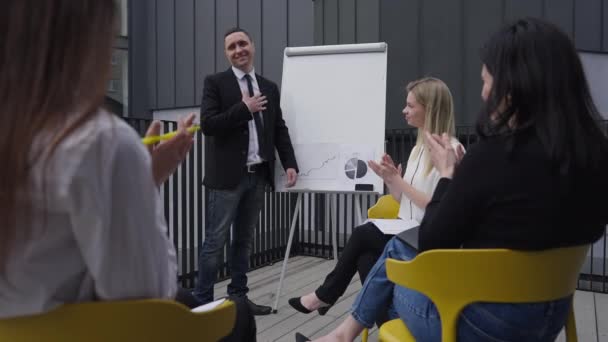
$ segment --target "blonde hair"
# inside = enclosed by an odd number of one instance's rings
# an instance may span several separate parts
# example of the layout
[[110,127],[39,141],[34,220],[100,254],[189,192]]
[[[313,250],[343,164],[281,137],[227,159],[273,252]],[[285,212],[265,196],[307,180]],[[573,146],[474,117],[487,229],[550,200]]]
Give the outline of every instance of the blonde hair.
[[[423,136],[425,131],[435,134],[447,133],[453,137],[455,133],[454,108],[452,95],[449,89],[445,83],[439,79],[430,77],[426,77],[409,83],[406,88],[408,93],[412,93],[418,103],[424,107],[425,111],[425,120],[424,127],[419,128],[416,144],[421,154],[424,140]],[[425,168],[425,174],[428,175],[434,167],[429,159],[426,163]]]

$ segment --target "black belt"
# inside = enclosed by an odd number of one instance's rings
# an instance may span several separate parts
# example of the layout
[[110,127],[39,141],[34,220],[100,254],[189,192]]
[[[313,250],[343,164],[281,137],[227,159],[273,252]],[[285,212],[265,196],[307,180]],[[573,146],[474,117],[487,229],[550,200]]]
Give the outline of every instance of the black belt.
[[268,166],[267,162],[262,162],[262,163],[245,166],[245,169],[247,173],[257,173],[264,172],[268,171]]

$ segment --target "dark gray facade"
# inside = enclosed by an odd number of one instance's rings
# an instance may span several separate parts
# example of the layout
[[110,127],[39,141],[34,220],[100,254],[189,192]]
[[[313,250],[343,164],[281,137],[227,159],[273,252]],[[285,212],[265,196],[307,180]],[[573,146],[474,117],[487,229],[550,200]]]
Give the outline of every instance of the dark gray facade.
[[130,44],[129,48],[130,70],[130,114],[136,117],[149,117],[154,110],[200,106],[204,77],[209,74],[226,69],[229,65],[225,58],[223,50],[223,35],[226,30],[235,26],[241,26],[252,34],[257,50],[255,66],[257,72],[280,84],[281,80],[283,51],[286,46],[304,46],[313,44],[313,2],[309,0],[130,0]]
[[135,0],[129,0],[129,80],[129,111],[131,116],[148,118],[153,110],[199,106],[204,76],[225,69],[228,65],[223,54],[223,32],[230,27],[238,25],[250,31],[254,38],[257,48],[256,70],[279,84],[281,80],[283,48],[289,46],[359,43],[383,41],[388,43],[387,128],[401,128],[406,126],[400,114],[404,103],[404,88],[407,82],[423,76],[436,76],[446,81],[455,98],[458,124],[471,124],[480,106],[480,63],[477,50],[491,32],[512,19],[525,16],[542,17],[556,23],[572,37],[580,51],[608,52],[608,0]]
[[577,48],[583,51],[608,52],[608,0],[314,0],[315,26],[315,44],[336,44],[384,41],[388,43],[387,118],[387,128],[400,128],[406,126],[400,114],[404,104],[404,88],[408,81],[424,76],[433,76],[443,79],[453,92],[456,106],[457,124],[472,124],[479,109],[481,84],[480,77],[481,64],[478,55],[479,48],[490,33],[505,23],[519,17],[532,16],[544,18],[557,24],[574,39]]

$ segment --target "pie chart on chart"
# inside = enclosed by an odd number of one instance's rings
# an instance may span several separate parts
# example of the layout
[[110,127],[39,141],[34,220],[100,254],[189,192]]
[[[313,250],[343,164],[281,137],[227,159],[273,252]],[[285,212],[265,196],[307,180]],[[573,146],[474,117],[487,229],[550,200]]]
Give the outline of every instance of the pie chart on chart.
[[368,170],[367,166],[365,162],[361,160],[356,158],[352,158],[347,161],[345,165],[345,175],[350,179],[355,179],[362,178],[366,175]]

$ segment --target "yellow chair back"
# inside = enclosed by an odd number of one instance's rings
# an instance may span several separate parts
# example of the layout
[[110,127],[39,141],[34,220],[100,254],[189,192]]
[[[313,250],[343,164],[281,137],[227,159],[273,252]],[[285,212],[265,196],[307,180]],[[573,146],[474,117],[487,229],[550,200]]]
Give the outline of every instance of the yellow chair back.
[[379,198],[375,205],[368,209],[368,218],[373,219],[396,219],[398,216],[399,208],[400,204],[390,195],[384,195]]
[[[508,303],[523,303],[551,301],[571,296],[575,291],[580,269],[587,253],[589,245],[571,247],[529,252],[500,249],[480,249],[432,250],[419,254],[414,260],[408,261],[387,260],[386,265],[388,278],[396,284],[421,292],[432,300],[439,312],[442,326],[442,341],[456,342],[458,317],[464,307],[475,302]],[[393,320],[383,325],[380,330],[380,341],[414,341],[401,320]],[[566,328],[567,341],[576,341],[576,330],[572,308]]]
[[48,342],[83,341],[99,342],[104,341],[163,341],[216,341],[230,333],[236,320],[236,306],[232,301],[227,301],[211,311],[202,313],[193,313],[186,307],[174,301],[151,299],[149,300],[95,302],[66,305],[44,314],[0,320],[0,341],[25,342],[43,341]]

